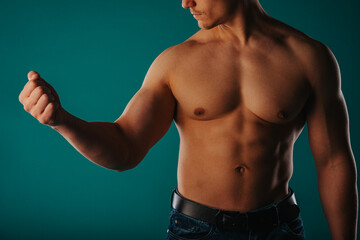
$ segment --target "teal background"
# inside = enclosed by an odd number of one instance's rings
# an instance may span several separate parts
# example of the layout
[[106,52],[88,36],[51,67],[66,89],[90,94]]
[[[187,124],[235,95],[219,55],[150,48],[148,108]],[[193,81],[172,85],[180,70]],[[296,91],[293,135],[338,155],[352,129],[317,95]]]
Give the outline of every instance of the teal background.
[[[167,227],[171,192],[176,186],[176,174],[179,138],[174,124],[165,136],[149,153],[140,165],[134,169],[120,173],[102,168],[87,160],[74,149],[56,132],[40,123],[24,110],[17,98],[27,80],[27,71],[36,70],[56,89],[65,108],[74,115],[89,121],[114,121],[120,115],[127,103],[140,86],[151,63],[166,48],[184,41],[198,30],[197,24],[188,11],[181,8],[181,1],[164,0],[150,1],[112,1],[108,0],[86,1],[74,0],[39,1],[0,0],[0,70],[1,82],[0,103],[1,111],[0,126],[1,130],[0,163],[0,240],[21,239],[164,239]],[[326,44],[336,54],[342,73],[342,89],[346,99],[350,118],[351,139],[355,157],[359,155],[359,109],[359,34],[359,1],[300,0],[296,1],[274,0],[265,0],[260,2],[267,13]],[[307,139],[307,129],[304,129],[294,149],[294,173],[291,182],[301,208],[308,239],[330,239],[328,227],[319,200],[315,167]]]

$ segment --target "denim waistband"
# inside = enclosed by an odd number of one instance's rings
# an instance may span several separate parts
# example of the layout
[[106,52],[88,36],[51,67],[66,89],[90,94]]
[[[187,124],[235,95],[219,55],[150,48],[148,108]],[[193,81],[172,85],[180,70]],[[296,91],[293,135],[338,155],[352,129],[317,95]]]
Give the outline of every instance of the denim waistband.
[[[295,194],[292,188],[288,187],[288,194],[284,197],[278,201],[267,205],[263,207],[249,211],[246,213],[250,213],[259,212],[268,209],[273,208],[271,207],[276,207],[280,204],[284,202],[290,198]],[[243,212],[235,211],[230,211],[216,208],[208,206],[205,207],[211,208],[215,210],[222,211],[231,214],[231,213],[238,214]],[[173,191],[175,192],[180,196],[183,198],[195,203],[198,204],[203,205],[199,203],[189,199],[183,196],[178,190],[178,188],[177,188]],[[295,203],[296,205],[296,199],[294,195],[293,200]],[[244,211],[243,213],[245,213]]]

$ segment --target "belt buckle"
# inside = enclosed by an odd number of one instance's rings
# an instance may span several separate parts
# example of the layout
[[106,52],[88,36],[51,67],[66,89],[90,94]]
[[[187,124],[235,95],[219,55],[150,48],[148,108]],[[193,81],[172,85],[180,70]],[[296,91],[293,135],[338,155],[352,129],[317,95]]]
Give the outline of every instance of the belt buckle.
[[235,216],[231,216],[222,211],[219,211],[216,215],[216,225],[218,226],[220,230],[225,230],[232,231],[236,230],[237,231],[247,231],[249,230],[248,217],[246,213],[239,213],[239,215]]

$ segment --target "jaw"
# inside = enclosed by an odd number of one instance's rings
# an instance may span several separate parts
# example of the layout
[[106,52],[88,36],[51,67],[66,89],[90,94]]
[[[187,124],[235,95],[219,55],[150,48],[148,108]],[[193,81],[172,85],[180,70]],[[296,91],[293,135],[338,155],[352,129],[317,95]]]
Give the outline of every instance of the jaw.
[[[209,15],[211,16],[205,15],[202,19],[198,19],[198,26],[202,29],[208,30],[213,28],[219,25],[224,24],[232,20],[235,14],[227,12],[226,14],[217,14]],[[213,16],[214,15],[216,16]]]
[[198,21],[198,25],[201,29],[208,30],[213,28],[223,23],[224,22],[220,19],[213,20],[211,19],[205,19],[207,18],[203,19],[197,20]]
[[216,26],[218,25],[216,24],[207,24],[200,22],[198,22],[199,29],[200,28],[205,30],[209,30],[215,27]]

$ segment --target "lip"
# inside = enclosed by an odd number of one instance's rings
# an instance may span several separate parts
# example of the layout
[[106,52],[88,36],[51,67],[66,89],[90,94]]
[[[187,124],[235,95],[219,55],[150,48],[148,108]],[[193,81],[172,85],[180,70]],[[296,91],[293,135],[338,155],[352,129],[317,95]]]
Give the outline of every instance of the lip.
[[195,13],[192,14],[195,19],[196,19],[202,14],[193,14]]

